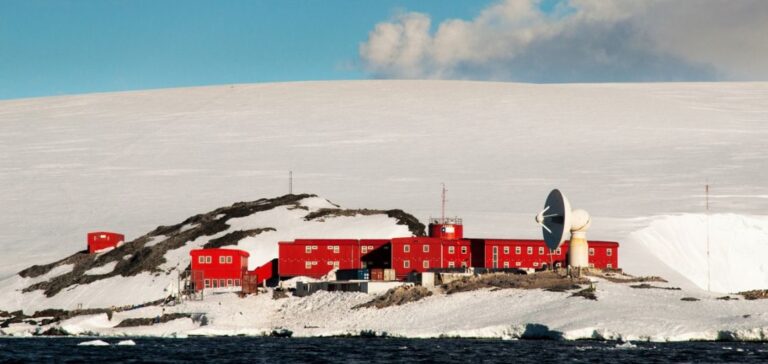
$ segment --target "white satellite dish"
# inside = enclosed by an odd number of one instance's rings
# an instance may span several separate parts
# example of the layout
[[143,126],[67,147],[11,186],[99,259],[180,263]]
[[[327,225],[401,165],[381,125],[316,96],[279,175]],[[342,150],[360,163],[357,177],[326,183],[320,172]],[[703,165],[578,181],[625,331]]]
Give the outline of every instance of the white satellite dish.
[[557,188],[551,191],[546,200],[544,208],[535,218],[537,223],[541,226],[545,242],[551,252],[560,247],[565,240],[567,231],[571,233],[568,254],[569,252],[569,265],[573,267],[588,267],[588,246],[586,238],[586,232],[591,224],[591,217],[586,211],[578,209],[572,211],[569,201]]

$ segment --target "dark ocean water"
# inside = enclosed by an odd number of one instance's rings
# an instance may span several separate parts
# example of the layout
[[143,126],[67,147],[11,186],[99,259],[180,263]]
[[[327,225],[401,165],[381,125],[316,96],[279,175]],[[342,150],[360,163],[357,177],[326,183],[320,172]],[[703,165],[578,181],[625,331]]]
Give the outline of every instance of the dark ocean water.
[[634,343],[635,347],[623,348],[612,342],[516,341],[454,339],[432,339],[428,340],[373,338],[321,338],[305,339],[227,337],[221,338],[160,339],[148,338],[132,338],[136,346],[115,346],[120,339],[101,338],[111,346],[77,346],[90,339],[84,338],[0,338],[0,362],[69,362],[73,363],[122,362],[174,363],[183,362],[217,363],[240,362],[265,363],[386,363],[390,362],[417,363],[533,363],[552,362],[591,363],[595,362],[652,363],[682,362],[687,363],[768,363],[768,343]]

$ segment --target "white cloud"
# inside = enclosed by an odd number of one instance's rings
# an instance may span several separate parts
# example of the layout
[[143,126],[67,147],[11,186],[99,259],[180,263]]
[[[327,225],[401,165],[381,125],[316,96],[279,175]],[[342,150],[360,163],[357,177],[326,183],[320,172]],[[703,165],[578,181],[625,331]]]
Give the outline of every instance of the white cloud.
[[551,14],[543,14],[538,7],[538,0],[507,0],[489,6],[472,20],[451,19],[444,21],[431,31],[431,17],[420,13],[405,13],[388,22],[379,23],[360,47],[360,56],[366,71],[377,77],[388,78],[436,78],[505,80],[547,82],[710,80],[768,80],[768,43],[764,38],[768,31],[768,0],[660,0],[638,1],[608,0],[570,0],[563,3]]

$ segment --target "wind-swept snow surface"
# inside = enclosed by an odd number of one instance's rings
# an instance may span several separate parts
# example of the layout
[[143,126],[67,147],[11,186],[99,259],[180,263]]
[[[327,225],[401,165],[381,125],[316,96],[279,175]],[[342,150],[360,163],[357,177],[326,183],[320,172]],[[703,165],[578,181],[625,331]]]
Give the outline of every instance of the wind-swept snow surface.
[[[85,247],[85,234],[95,229],[123,232],[129,240],[163,223],[230,203],[286,194],[288,170],[294,170],[294,191],[315,193],[347,207],[400,208],[423,219],[439,213],[439,184],[445,181],[449,190],[448,214],[464,216],[467,236],[539,237],[540,231],[531,220],[552,187],[563,189],[576,207],[588,210],[594,219],[589,239],[623,241],[619,263],[629,266],[647,249],[630,256],[627,235],[648,226],[651,216],[704,212],[704,182],[712,184],[711,207],[713,212],[763,216],[768,209],[768,152],[768,83],[751,83],[536,85],[501,83],[439,81],[360,81],[241,85],[0,101],[0,241],[6,253],[0,257],[0,275],[8,276],[31,264],[53,261]],[[696,246],[689,236],[665,235],[657,243],[682,247]],[[663,268],[654,250],[643,259]],[[684,271],[693,280],[699,282],[700,273]]]

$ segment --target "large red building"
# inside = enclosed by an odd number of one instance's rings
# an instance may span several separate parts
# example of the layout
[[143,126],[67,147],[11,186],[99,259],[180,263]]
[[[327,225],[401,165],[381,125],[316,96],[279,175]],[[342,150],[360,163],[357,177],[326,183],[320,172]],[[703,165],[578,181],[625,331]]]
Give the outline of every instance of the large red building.
[[91,232],[87,234],[88,253],[92,254],[110,248],[115,248],[123,243],[125,239],[124,235],[116,233],[110,232]]
[[433,269],[452,268],[466,268],[471,266],[472,259],[471,244],[469,240],[459,239],[444,239],[433,237],[409,237],[407,238],[395,238],[391,239],[392,255],[392,267],[395,271],[398,278],[406,278],[410,273],[419,272],[425,272]]
[[[472,239],[473,251],[473,266],[493,269],[502,268],[515,268],[538,269],[546,266],[563,267],[567,266],[568,240],[559,248],[552,252],[550,258],[550,252],[543,240],[495,239]],[[618,268],[618,242],[589,241],[589,266],[602,269],[609,268]]]
[[349,239],[298,239],[291,242],[279,242],[279,258],[278,271],[280,276],[305,276],[317,278],[321,277],[334,269],[359,269],[361,265],[361,249],[359,240]]
[[196,290],[200,290],[204,288],[214,288],[241,287],[244,274],[247,272],[249,254],[245,251],[234,249],[224,249],[217,248],[213,249],[195,249],[190,252],[191,258],[191,274]]

